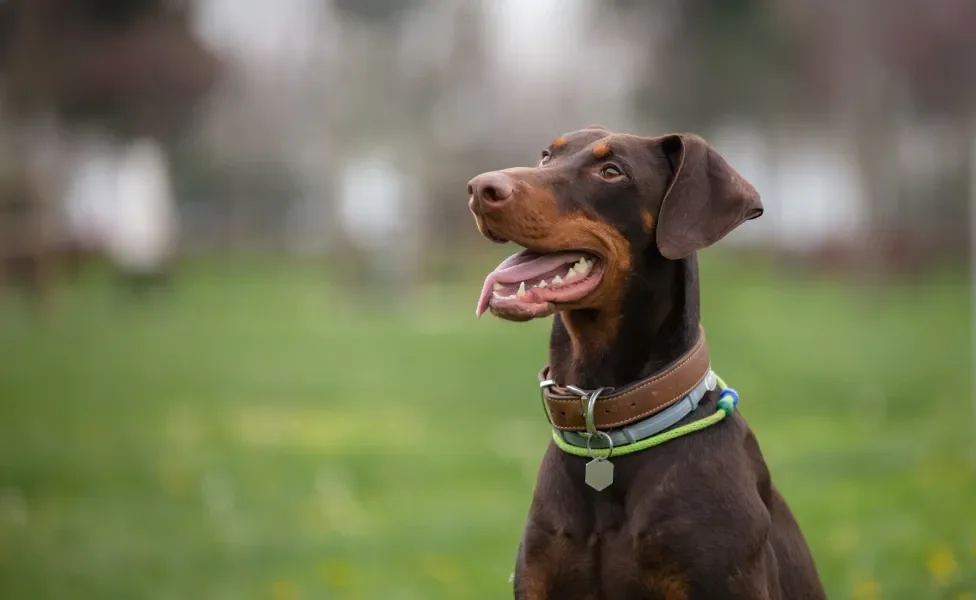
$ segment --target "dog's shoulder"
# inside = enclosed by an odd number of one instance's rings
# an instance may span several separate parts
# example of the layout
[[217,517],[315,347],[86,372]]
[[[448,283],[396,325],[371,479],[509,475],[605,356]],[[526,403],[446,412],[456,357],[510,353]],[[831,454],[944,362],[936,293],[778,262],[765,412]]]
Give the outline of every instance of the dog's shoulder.
[[[665,459],[671,462],[663,469],[659,463],[640,474],[632,491],[629,522],[634,540],[673,557],[683,557],[685,563],[721,569],[720,563],[735,556],[756,554],[766,542],[771,524],[769,505],[771,490],[768,472],[752,433],[743,419],[736,415],[717,426],[673,442]],[[702,556],[701,548],[709,548],[709,557]]]

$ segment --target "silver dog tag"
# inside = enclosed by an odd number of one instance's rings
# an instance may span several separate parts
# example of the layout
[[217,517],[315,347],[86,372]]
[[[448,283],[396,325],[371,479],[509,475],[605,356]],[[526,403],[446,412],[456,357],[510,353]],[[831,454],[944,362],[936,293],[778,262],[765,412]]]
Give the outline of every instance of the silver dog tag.
[[614,475],[614,466],[610,461],[602,457],[596,457],[585,465],[585,483],[597,491],[601,491],[607,488],[613,483]]

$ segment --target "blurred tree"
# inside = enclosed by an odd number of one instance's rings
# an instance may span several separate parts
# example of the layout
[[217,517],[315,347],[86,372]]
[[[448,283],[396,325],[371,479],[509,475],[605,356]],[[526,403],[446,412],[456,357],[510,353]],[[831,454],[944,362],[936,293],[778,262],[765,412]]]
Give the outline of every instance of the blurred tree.
[[764,114],[775,92],[774,86],[783,78],[788,66],[786,57],[789,47],[775,28],[764,0],[689,0],[681,2],[647,3],[634,0],[612,0],[612,5],[630,17],[650,23],[666,22],[669,26],[657,29],[664,37],[653,49],[655,60],[648,61],[641,88],[635,99],[638,111],[679,124],[677,128],[707,129],[715,119],[738,115],[752,116]]
[[923,233],[929,243],[938,242],[947,250],[961,253],[967,250],[969,200],[976,192],[969,189],[973,181],[973,141],[976,137],[976,3],[969,0],[940,0],[936,2],[916,0],[902,0],[900,10],[880,13],[884,26],[881,36],[885,56],[895,70],[908,81],[910,97],[914,109],[922,118],[948,121],[949,126],[944,129],[945,160],[952,162],[936,183],[933,197],[912,198],[912,205],[922,210],[911,210],[911,219],[921,218],[931,226]]
[[9,116],[53,113],[66,123],[95,123],[125,136],[144,135],[167,137],[180,129],[191,116],[191,109],[218,79],[220,62],[197,42],[189,31],[186,8],[179,3],[160,0],[8,0],[0,5],[0,76],[4,79],[5,110]]
[[[11,181],[22,183],[12,187],[1,184],[0,205],[15,206],[20,215],[15,222],[35,223],[31,246],[7,253],[24,264],[32,264],[36,280],[50,281],[60,255],[74,252],[74,242],[63,231],[59,193],[50,182],[64,171],[48,164],[42,170],[32,163],[38,155],[53,154],[39,134],[48,126],[61,132],[80,126],[100,130],[125,139],[147,136],[167,143],[180,134],[191,120],[193,109],[220,75],[220,62],[195,40],[189,29],[186,3],[163,0],[8,0],[0,3],[0,77],[5,150],[16,158],[4,165],[15,172]],[[0,206],[0,221],[11,222],[10,211]],[[39,291],[51,287],[34,285]]]
[[[386,20],[369,20],[357,14],[342,13],[346,20],[341,43],[358,61],[340,64],[336,78],[344,84],[334,88],[328,108],[331,133],[347,155],[383,148],[393,151],[397,163],[415,187],[409,193],[411,228],[404,241],[421,245],[401,251],[417,256],[417,263],[403,267],[407,269],[421,269],[428,257],[452,257],[460,244],[472,237],[463,189],[479,158],[475,142],[483,139],[474,132],[485,126],[477,103],[483,96],[484,76],[483,5],[473,2],[425,3],[408,3],[415,7],[423,5],[425,10],[407,11],[405,6],[385,14]],[[332,243],[340,245],[344,264],[352,265],[351,257],[357,252],[348,236],[335,235]],[[407,277],[399,276],[406,286],[418,278],[415,273]],[[395,24],[396,34],[388,33]],[[364,258],[357,264],[369,264]]]
[[[782,11],[780,23],[794,46],[793,83],[798,95],[809,98],[815,115],[835,121],[852,139],[862,176],[868,229],[861,252],[862,268],[879,275],[889,266],[919,261],[926,253],[959,255],[967,249],[967,209],[976,104],[976,4],[968,0],[872,0],[864,2],[794,0],[792,10]],[[938,127],[940,142],[930,160],[936,161],[935,170],[919,188],[907,174],[919,171],[904,164],[906,153],[901,144],[914,126]]]
[[[648,117],[665,119],[677,129],[706,129],[729,117],[742,116],[756,122],[770,140],[783,139],[791,121],[819,122],[850,139],[862,177],[869,232],[861,252],[866,264],[879,272],[890,259],[903,260],[918,244],[938,245],[957,254],[965,249],[967,237],[967,202],[971,194],[972,144],[976,118],[976,4],[970,0],[866,0],[858,3],[845,0],[689,0],[681,2],[646,3],[635,0],[611,0],[615,10],[649,24],[664,22],[662,42],[648,49],[653,53],[636,104]],[[939,153],[942,168],[934,183],[914,191],[906,178],[900,142],[908,135],[907,126],[946,122],[943,146],[952,150]]]

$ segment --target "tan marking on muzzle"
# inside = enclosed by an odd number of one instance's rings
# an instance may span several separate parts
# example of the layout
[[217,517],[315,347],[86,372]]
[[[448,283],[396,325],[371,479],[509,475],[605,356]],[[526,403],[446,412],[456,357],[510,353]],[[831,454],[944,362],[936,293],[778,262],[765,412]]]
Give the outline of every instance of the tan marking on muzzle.
[[[546,182],[540,180],[541,173],[538,169],[514,168],[503,170],[516,180],[515,198],[497,209],[483,213],[484,223],[493,234],[538,252],[554,252],[576,250],[592,252],[600,258],[604,272],[600,285],[584,299],[561,308],[571,312],[563,312],[565,324],[572,340],[574,353],[578,357],[590,352],[599,352],[614,340],[618,332],[622,299],[628,277],[632,268],[629,241],[611,225],[580,212],[564,213]],[[584,317],[572,314],[575,309],[596,309],[596,315]]]

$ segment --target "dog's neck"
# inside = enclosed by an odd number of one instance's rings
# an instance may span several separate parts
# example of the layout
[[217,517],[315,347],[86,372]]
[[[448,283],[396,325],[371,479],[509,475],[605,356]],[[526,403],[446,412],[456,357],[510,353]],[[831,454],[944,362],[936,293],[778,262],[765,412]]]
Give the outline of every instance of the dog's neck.
[[[699,334],[700,304],[697,257],[693,254],[684,259],[673,262],[657,255],[643,259],[643,264],[637,264],[623,294],[619,308],[610,316],[609,311],[581,310],[558,314],[554,319],[550,342],[550,362],[552,378],[562,385],[572,384],[587,389],[610,386],[619,387],[652,376],[693,348]],[[607,331],[614,333],[608,339]]]

